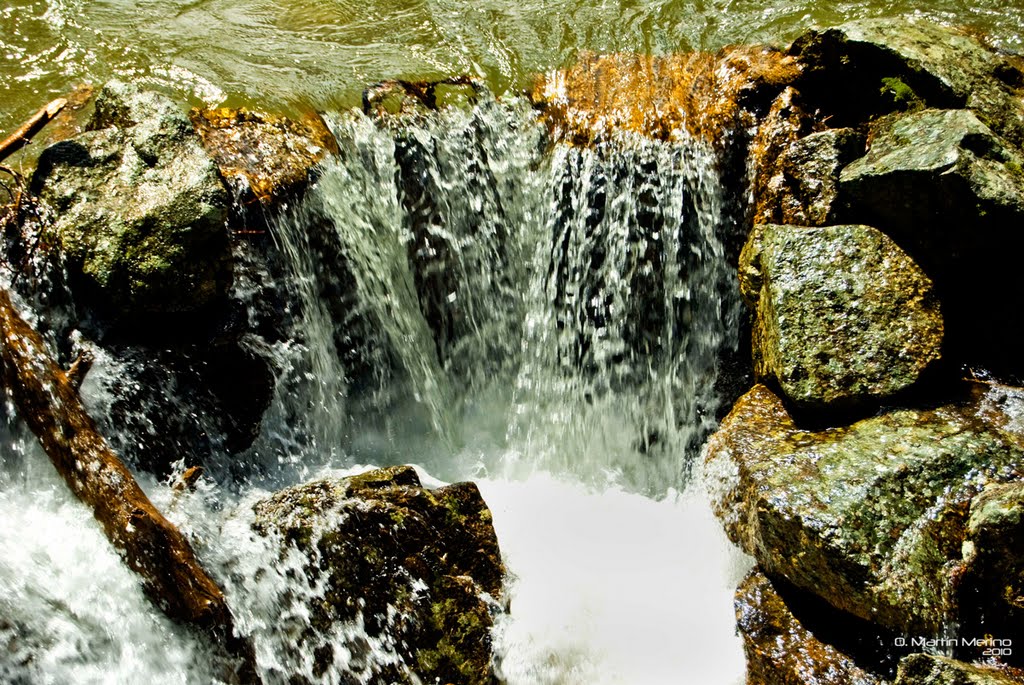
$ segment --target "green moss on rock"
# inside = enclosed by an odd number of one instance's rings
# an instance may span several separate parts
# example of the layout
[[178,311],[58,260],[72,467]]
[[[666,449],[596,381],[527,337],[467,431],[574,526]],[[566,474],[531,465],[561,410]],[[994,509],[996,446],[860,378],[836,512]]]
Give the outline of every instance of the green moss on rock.
[[[707,468],[714,482],[713,504],[730,537],[758,560],[765,572],[786,578],[799,588],[818,595],[837,608],[892,629],[917,634],[938,634],[946,624],[961,617],[957,585],[970,500],[988,484],[1018,479],[1024,462],[1019,421],[1004,406],[993,403],[993,393],[1010,392],[1003,388],[977,385],[963,401],[929,409],[894,409],[847,426],[816,430],[803,430],[794,421],[777,395],[758,385],[740,400],[706,447]],[[1022,389],[1011,389],[1015,396],[1024,397]]]
[[[386,635],[397,651],[398,663],[373,666],[374,682],[488,684],[497,682],[491,661],[490,631],[499,602],[504,571],[496,538],[478,488],[469,482],[431,490],[423,489],[414,469],[404,465],[334,480],[321,480],[286,489],[254,505],[256,530],[283,542],[282,554],[292,547],[310,560],[306,569],[311,583],[323,583],[323,600],[310,607],[310,622],[295,648],[315,651],[335,625],[363,621],[369,635]],[[333,645],[332,650],[321,650],[319,669],[330,670],[338,646],[350,649],[352,645]]]

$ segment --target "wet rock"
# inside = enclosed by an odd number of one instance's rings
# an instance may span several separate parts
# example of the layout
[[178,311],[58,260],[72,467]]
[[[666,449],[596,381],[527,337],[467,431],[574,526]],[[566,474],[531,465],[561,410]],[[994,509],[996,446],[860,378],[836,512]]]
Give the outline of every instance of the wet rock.
[[776,381],[787,397],[803,407],[818,409],[881,400],[912,386],[939,359],[943,336],[943,319],[930,280],[894,242],[876,229],[866,226],[838,226],[807,228],[771,224],[756,227],[742,253],[740,269],[742,293],[757,307],[753,328],[754,369],[759,377]]
[[258,200],[261,205],[267,206],[304,188],[309,180],[312,169],[329,155],[338,153],[337,143],[323,120],[316,113],[297,119],[241,108],[222,108],[210,110],[191,109],[189,116],[206,150],[217,165],[222,176],[233,185],[244,203],[248,200]]
[[805,69],[798,88],[822,108],[822,113],[833,117],[834,126],[856,125],[875,115],[926,107],[971,109],[994,130],[1017,144],[1024,143],[1024,100],[1020,98],[1024,76],[1010,60],[989,50],[973,37],[925,21],[903,21],[887,18],[856,21],[823,32],[811,31],[795,41],[790,51]]
[[841,212],[839,201],[840,170],[865,152],[865,138],[854,129],[844,128],[816,132],[791,142],[769,158],[774,162],[759,173],[759,184],[756,196],[757,206],[755,221],[759,223],[771,223],[807,226],[823,226],[837,223]]
[[[784,215],[775,209],[782,199],[779,192],[784,169],[781,164],[782,156],[795,142],[814,130],[815,122],[803,106],[798,91],[788,86],[773,102],[767,114],[758,126],[758,131],[750,145],[750,156],[754,171],[755,223],[789,223],[776,221],[774,217]],[[795,221],[798,225],[804,222]]]
[[824,641],[795,615],[772,581],[756,569],[746,577],[737,590],[735,601],[737,624],[743,639],[747,665],[747,685],[885,685],[888,681],[881,676],[863,669],[849,656],[829,642]]
[[489,512],[474,483],[460,483],[433,490],[424,489],[412,467],[394,467],[347,478],[316,481],[284,490],[254,505],[257,531],[280,538],[285,548],[295,548],[308,559],[308,580],[323,590],[322,600],[309,607],[309,625],[296,639],[296,648],[316,655],[316,670],[322,674],[343,658],[340,652],[359,649],[331,631],[346,622],[361,621],[370,640],[386,634],[396,658],[373,667],[372,682],[414,683],[497,683],[491,664],[490,631],[504,572]]
[[164,96],[113,80],[100,91],[89,131],[50,147],[42,154],[31,187],[53,211],[55,243],[71,269],[76,297],[99,311],[117,317],[144,314],[178,314],[195,312],[221,297],[230,281],[225,226],[228,196],[209,157],[204,152],[187,118]]
[[779,397],[760,384],[740,399],[706,447],[706,465],[713,482],[713,506],[731,538],[756,559],[765,573],[785,578],[804,591],[816,594],[838,609],[908,635],[936,635],[960,614],[955,590],[971,499],[990,483],[1017,480],[1022,464],[1021,429],[1005,407],[992,404],[988,386],[977,384],[962,400],[930,409],[895,409],[841,428],[806,430],[797,426]]
[[[969,635],[990,635],[1001,640],[1008,640],[1018,653],[1014,660],[1012,650],[1008,655],[1010,661],[1021,663],[1020,646],[1024,644],[1024,482],[990,485],[971,502],[964,547],[963,576],[961,591],[963,633]],[[994,403],[1021,402],[1019,394],[1009,392],[993,398]],[[977,649],[972,656],[979,659],[984,655]]]
[[1019,672],[969,664],[939,655],[919,653],[908,656],[901,663],[894,685],[1018,685],[1024,681]]
[[950,335],[960,357],[978,357],[986,362],[1021,369],[1016,347],[1006,337],[1004,302],[1024,297],[1024,286],[1016,274],[1016,256],[1024,247],[1024,233],[1016,228],[1024,223],[1024,156],[1009,147],[969,110],[927,110],[884,120],[875,129],[868,154],[842,169],[840,183],[845,220],[867,223],[887,232],[918,262],[935,281],[944,303]]
[[725,145],[737,130],[755,123],[755,113],[763,114],[780,92],[796,78],[799,70],[796,62],[779,51],[761,46],[728,47],[716,53],[696,53],[650,56],[626,53],[587,56],[570,69],[553,73],[540,81],[531,91],[531,98],[544,113],[545,120],[565,138],[586,144],[622,132],[637,133],[669,141],[685,133],[717,145]]

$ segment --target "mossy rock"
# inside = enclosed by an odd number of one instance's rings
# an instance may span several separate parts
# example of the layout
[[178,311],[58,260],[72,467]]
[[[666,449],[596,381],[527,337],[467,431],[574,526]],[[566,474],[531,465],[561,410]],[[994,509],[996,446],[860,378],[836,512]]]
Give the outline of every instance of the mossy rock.
[[950,109],[965,108],[972,110],[998,133],[1019,146],[1024,143],[1024,102],[1020,96],[1024,76],[1011,60],[989,49],[971,35],[925,21],[887,18],[858,20],[823,31],[809,31],[794,42],[790,51],[804,68],[798,87],[834,126],[857,126],[875,117],[899,111],[912,111],[925,107]]
[[805,429],[798,426],[779,397],[761,384],[740,399],[706,447],[706,466],[712,485],[713,507],[729,534],[770,575],[783,577],[802,590],[818,595],[836,608],[904,634],[935,635],[962,617],[959,594],[970,502],[987,484],[1019,480],[1024,458],[1019,404],[1004,402],[1007,393],[1017,400],[1024,399],[1024,389],[974,384],[963,399],[930,409],[893,409],[844,427]]
[[755,374],[778,384],[787,398],[805,408],[819,410],[881,401],[913,386],[940,359],[944,328],[942,314],[930,279],[891,239],[872,227],[855,225],[809,228],[771,224],[755,227],[740,257],[741,292],[756,308],[753,332]]
[[[432,490],[424,489],[411,466],[374,470],[354,477],[316,481],[283,490],[254,505],[256,531],[280,542],[283,555],[294,550],[308,560],[305,570],[310,583],[319,589],[308,608],[308,623],[298,632],[296,650],[317,655],[313,676],[339,672],[353,653],[364,651],[363,638],[389,645],[386,657],[361,659],[362,674],[371,682],[488,684],[497,682],[492,666],[490,629],[499,610],[504,569],[488,510],[474,483],[460,483]],[[309,674],[292,673],[291,682],[308,682]],[[360,626],[355,632],[345,627]]]
[[214,165],[203,150],[187,118],[169,98],[114,80],[104,86],[97,98],[90,130],[50,146],[41,155],[31,186],[51,212],[56,245],[69,267],[77,298],[101,313],[119,318],[148,314],[177,314],[198,311],[222,297],[230,282],[226,222],[229,198]]
[[840,199],[843,220],[875,226],[894,239],[933,279],[943,303],[951,349],[959,362],[980,365],[1018,378],[1024,370],[1014,338],[1006,328],[1005,302],[1024,298],[1024,285],[1017,274],[1018,255],[1024,248],[1024,183],[1024,157],[969,110],[928,110],[888,117],[874,124],[869,152],[843,169],[840,175]]

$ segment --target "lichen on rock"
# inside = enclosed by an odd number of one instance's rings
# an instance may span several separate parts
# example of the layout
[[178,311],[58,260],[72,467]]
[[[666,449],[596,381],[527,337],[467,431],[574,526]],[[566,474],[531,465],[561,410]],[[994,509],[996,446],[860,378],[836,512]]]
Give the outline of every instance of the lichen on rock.
[[818,409],[880,400],[898,393],[918,382],[924,373],[940,359],[943,336],[943,317],[930,280],[893,241],[874,228],[856,225],[808,228],[770,224],[756,227],[742,253],[740,269],[741,292],[757,308],[753,327],[754,373],[779,384],[786,397],[804,407]]
[[[282,554],[299,552],[310,584],[320,589],[308,609],[308,624],[296,631],[294,648],[305,654],[315,654],[314,675],[324,673],[360,649],[360,633],[387,646],[387,658],[361,661],[365,682],[490,684],[497,682],[491,661],[490,632],[494,615],[501,611],[500,598],[504,571],[489,512],[474,483],[460,483],[431,490],[422,487],[414,469],[406,466],[376,470],[353,477],[315,481],[283,490],[255,504],[255,530],[278,543]],[[364,629],[354,637],[342,629],[354,622]],[[290,682],[306,682],[297,673]]]
[[780,398],[761,384],[739,400],[706,447],[706,467],[713,480],[713,506],[731,538],[756,559],[765,572],[786,578],[796,586],[821,597],[837,608],[894,630],[934,636],[960,616],[957,592],[970,502],[987,484],[1019,480],[1024,458],[1018,427],[993,415],[985,400],[990,387],[978,384],[962,400],[929,409],[893,409],[847,426],[814,430],[799,428]]
[[230,281],[225,224],[229,199],[213,164],[203,150],[186,116],[165,96],[114,80],[100,90],[88,131],[48,147],[41,156],[31,186],[52,212],[54,241],[71,270],[78,299],[115,318],[145,314],[191,313],[222,297]]

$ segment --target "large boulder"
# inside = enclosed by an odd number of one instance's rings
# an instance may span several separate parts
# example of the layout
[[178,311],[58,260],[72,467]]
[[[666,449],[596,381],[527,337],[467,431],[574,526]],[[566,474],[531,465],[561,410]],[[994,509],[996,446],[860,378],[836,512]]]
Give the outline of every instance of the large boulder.
[[803,407],[817,409],[881,400],[914,385],[940,358],[943,335],[943,318],[930,280],[893,241],[874,228],[859,225],[810,228],[769,224],[756,227],[742,252],[740,268],[741,292],[757,308],[753,328],[754,368],[758,377],[775,381],[787,397]]
[[841,171],[840,186],[845,220],[868,223],[886,232],[914,257],[935,281],[946,308],[948,327],[955,348],[970,362],[972,355],[994,366],[1009,364],[1020,370],[1016,345],[1009,343],[1003,328],[1005,320],[1004,302],[1024,297],[1024,287],[1017,275],[1016,260],[1024,244],[1024,156],[1011,147],[969,110],[926,110],[885,119],[875,128],[868,153]]
[[[283,490],[254,505],[256,530],[277,542],[283,556],[295,549],[306,561],[302,570],[314,591],[300,627],[284,641],[296,651],[298,661],[313,654],[312,674],[281,674],[289,682],[304,682],[342,673],[355,654],[363,653],[364,682],[496,684],[491,662],[491,619],[497,611],[504,571],[489,512],[474,483],[460,483],[433,490],[424,489],[412,467],[393,467],[342,479],[316,481]],[[367,640],[376,641],[376,658],[367,658]]]
[[962,400],[929,409],[894,409],[841,428],[813,430],[799,428],[778,396],[761,384],[740,399],[706,447],[707,470],[711,478],[713,506],[731,538],[756,559],[767,574],[784,577],[799,588],[822,597],[834,607],[908,635],[936,635],[961,615],[957,595],[970,500],[990,483],[1016,480],[1024,463],[1024,436],[1018,404],[1001,401],[1008,392],[1018,402],[1024,399],[1024,390],[975,384]]
[[[736,592],[735,607],[738,629],[743,639],[747,665],[746,685],[884,685],[888,682],[883,676],[864,669],[847,654],[820,636],[827,632],[823,621],[809,626],[794,615],[791,605],[805,607],[810,603],[804,598],[793,604],[788,604],[775,583],[755,568],[742,582]],[[860,636],[847,634],[852,640]]]
[[982,45],[975,37],[928,22],[886,18],[861,20],[823,31],[811,31],[796,40],[790,50],[804,68],[798,88],[839,126],[857,125],[874,115],[926,106],[938,108],[969,108],[1001,135],[1018,144],[1024,143],[1024,102],[1021,98],[1024,75],[1012,62]]
[[187,118],[169,98],[114,80],[100,91],[88,131],[45,149],[32,180],[32,188],[52,210],[54,242],[68,263],[79,299],[113,316],[190,313],[202,308],[221,296],[230,282],[225,224],[229,200],[216,168],[203,150]]

